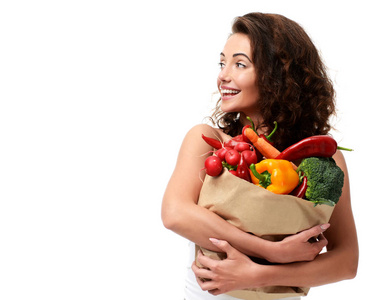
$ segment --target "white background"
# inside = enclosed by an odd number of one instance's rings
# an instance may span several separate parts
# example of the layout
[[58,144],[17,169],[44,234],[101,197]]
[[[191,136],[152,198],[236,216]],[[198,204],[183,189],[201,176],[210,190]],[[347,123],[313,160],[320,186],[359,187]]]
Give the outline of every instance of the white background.
[[353,280],[312,289],[307,299],[378,299],[384,285],[383,222],[385,212],[384,163],[385,41],[383,29],[386,25],[381,1],[214,1],[143,1],[131,4],[127,1],[18,1],[1,1],[0,13],[0,299],[135,299],[158,299],[181,300],[187,255],[187,241],[164,228],[160,218],[160,206],[165,187],[173,169],[180,144],[187,130],[210,114],[216,99],[212,97],[218,71],[218,56],[230,31],[233,17],[254,11],[280,13],[298,22],[305,28],[321,51],[337,88],[339,116],[334,122],[339,131],[334,134],[340,145],[356,149],[346,155],[350,173],[352,197],[360,244],[360,264],[358,276]]

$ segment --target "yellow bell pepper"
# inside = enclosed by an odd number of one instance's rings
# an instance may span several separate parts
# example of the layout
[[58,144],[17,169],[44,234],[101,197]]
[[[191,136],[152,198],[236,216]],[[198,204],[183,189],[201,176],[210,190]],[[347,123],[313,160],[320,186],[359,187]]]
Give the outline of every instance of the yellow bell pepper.
[[253,183],[257,185],[261,186],[274,193],[279,194],[289,194],[299,183],[299,176],[297,172],[293,169],[292,163],[286,160],[274,159],[266,159],[257,164],[251,164],[250,169],[251,178]]

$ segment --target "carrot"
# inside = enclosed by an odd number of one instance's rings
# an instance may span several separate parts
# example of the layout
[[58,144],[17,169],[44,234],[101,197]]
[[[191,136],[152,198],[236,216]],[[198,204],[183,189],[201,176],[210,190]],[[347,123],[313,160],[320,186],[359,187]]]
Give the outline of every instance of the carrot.
[[[252,143],[256,148],[265,158],[270,159],[275,159],[281,152],[266,140],[264,138],[260,138],[255,131],[254,132],[251,128],[247,128],[246,130],[245,128],[245,135]],[[292,167],[296,170],[297,170],[297,166],[293,163],[291,161]]]
[[277,157],[280,153],[280,151],[273,146],[264,139],[259,137],[256,132],[252,129],[250,128],[246,128],[244,133],[245,135],[252,143],[256,148],[265,158],[269,159],[273,159]]

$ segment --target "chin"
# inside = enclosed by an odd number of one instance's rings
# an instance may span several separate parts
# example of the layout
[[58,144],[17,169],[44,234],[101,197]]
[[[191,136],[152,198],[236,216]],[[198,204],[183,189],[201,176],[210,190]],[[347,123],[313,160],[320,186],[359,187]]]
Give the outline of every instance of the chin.
[[239,111],[235,109],[231,109],[233,108],[226,105],[224,105],[222,104],[220,108],[221,108],[221,110],[225,113],[230,113],[237,112]]

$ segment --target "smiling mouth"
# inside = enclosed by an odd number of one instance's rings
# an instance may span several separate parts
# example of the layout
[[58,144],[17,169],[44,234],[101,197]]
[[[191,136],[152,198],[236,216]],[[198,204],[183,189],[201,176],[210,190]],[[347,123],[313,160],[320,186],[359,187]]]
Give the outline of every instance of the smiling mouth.
[[229,97],[234,96],[241,92],[240,90],[228,89],[221,89],[221,93],[222,97]]

